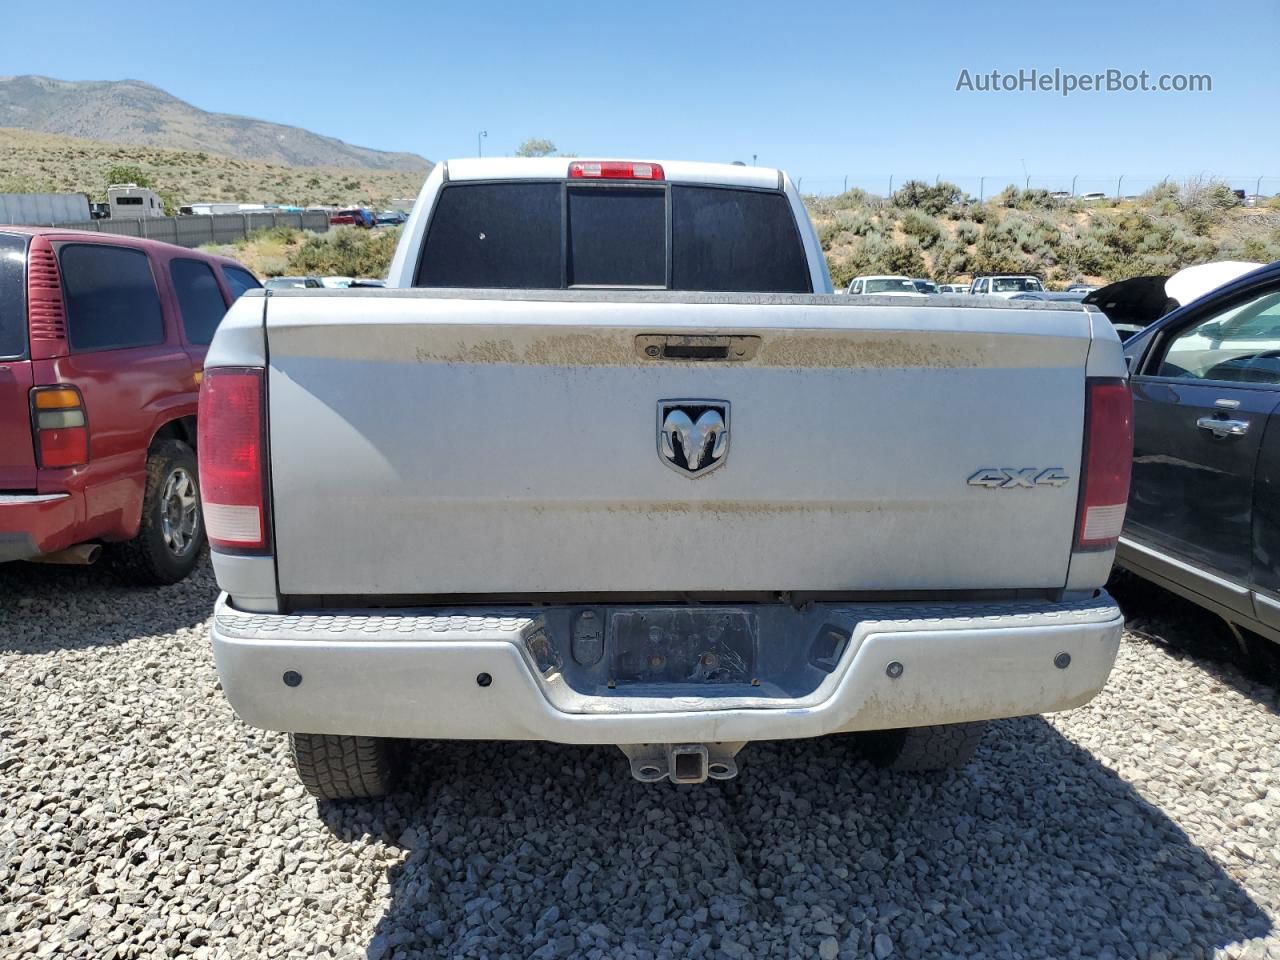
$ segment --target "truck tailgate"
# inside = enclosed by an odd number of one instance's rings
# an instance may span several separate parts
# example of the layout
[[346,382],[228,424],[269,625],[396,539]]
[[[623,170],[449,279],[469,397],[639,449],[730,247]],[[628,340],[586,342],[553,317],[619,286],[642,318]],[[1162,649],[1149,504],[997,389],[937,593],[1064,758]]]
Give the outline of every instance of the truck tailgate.
[[[1077,501],[1089,321],[1083,310],[880,306],[822,297],[689,298],[676,295],[514,295],[344,291],[342,295],[272,295],[267,306],[268,398],[275,545],[280,591],[287,595],[374,595],[776,591],[881,591],[1061,587],[1066,580]],[[715,470],[691,476],[684,447],[719,432],[706,411],[723,412],[728,437]],[[745,359],[699,360],[665,357],[666,344],[746,344]],[[661,402],[684,401],[685,435],[663,450]],[[1048,476],[1052,483],[1000,485],[969,481],[983,470]],[[682,341],[683,336],[760,339]],[[713,461],[713,435],[700,464]]]

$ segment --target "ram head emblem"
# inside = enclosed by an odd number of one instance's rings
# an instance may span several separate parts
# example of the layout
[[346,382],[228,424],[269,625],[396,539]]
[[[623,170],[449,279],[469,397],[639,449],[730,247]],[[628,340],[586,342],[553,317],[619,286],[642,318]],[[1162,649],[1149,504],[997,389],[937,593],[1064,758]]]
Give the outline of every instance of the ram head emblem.
[[729,403],[721,401],[697,400],[660,401],[658,408],[659,455],[664,463],[673,470],[688,476],[699,476],[723,464],[727,456],[730,436],[729,427]]

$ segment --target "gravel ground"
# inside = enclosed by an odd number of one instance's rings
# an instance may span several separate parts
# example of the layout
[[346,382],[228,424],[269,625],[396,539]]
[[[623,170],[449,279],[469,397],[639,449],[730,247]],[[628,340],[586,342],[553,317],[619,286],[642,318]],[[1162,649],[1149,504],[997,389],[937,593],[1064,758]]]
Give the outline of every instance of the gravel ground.
[[116,587],[104,572],[10,566],[0,575],[0,956],[115,957],[767,957],[1001,957],[1280,958],[1280,699],[1274,685],[1247,680],[1239,670],[1130,634],[1108,689],[1087,708],[1046,719],[1025,718],[994,723],[976,760],[956,775],[892,776],[867,767],[840,738],[750,746],[737,781],[681,788],[635,784],[616,749],[500,744],[415,745],[408,788],[385,803],[317,806],[294,781],[282,736],[248,729],[236,720],[218,689],[205,635],[215,589],[207,567],[186,585],[145,591]]

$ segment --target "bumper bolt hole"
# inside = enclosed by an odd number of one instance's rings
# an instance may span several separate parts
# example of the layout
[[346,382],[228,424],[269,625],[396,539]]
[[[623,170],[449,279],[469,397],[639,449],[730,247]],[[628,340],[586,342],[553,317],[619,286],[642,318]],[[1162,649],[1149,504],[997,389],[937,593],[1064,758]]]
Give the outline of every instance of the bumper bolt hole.
[[300,685],[302,681],[301,674],[293,670],[289,670],[284,673],[282,679],[285,685],[289,687],[296,687]]
[[492,679],[491,675],[485,672],[483,672],[477,675],[476,680],[477,685],[483,688],[489,687],[492,683]]
[[1059,669],[1066,669],[1070,664],[1072,659],[1070,654],[1066,652],[1059,652],[1054,659],[1054,665]]
[[902,676],[904,672],[904,667],[902,663],[897,661],[891,661],[886,668],[886,675],[892,679],[896,679]]

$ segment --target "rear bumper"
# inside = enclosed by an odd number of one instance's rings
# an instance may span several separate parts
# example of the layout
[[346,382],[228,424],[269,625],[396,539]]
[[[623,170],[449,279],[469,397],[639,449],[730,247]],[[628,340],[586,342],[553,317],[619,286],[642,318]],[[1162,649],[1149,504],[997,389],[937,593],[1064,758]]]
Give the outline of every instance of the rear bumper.
[[1056,711],[1084,704],[1103,687],[1116,657],[1124,620],[1111,598],[1103,592],[1088,600],[1062,603],[831,604],[831,616],[853,618],[849,642],[827,678],[802,698],[724,696],[708,685],[668,696],[613,690],[586,696],[569,687],[557,671],[540,672],[525,640],[545,629],[544,614],[530,610],[349,612],[285,615],[241,613],[219,597],[210,634],[223,690],[241,719],[253,726],[281,731],[435,739],[533,739],[582,744],[721,742],[807,737],[836,732],[958,722]]
[[69,493],[56,494],[0,494],[0,562],[24,559],[63,549],[73,544],[75,531],[78,521],[77,498]]

